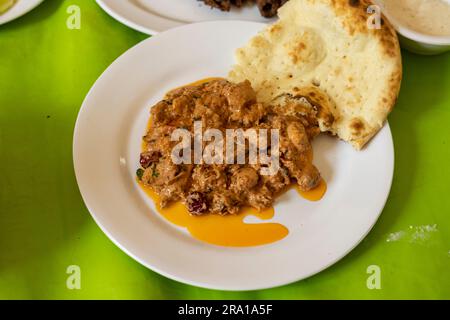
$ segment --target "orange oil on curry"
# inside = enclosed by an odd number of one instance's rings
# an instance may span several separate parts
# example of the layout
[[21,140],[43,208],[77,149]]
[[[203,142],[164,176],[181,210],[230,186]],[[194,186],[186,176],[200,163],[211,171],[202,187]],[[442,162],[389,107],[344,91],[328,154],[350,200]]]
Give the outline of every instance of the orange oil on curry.
[[[181,202],[176,202],[162,209],[160,205],[160,199],[157,193],[148,186],[139,181],[139,184],[144,192],[153,200],[157,210],[165,219],[178,226],[186,228],[193,237],[204,242],[221,246],[236,247],[243,247],[263,245],[279,241],[288,235],[289,231],[283,224],[269,222],[255,223],[245,223],[244,221],[247,216],[254,216],[262,220],[268,220],[274,217],[275,212],[273,207],[260,211],[250,207],[243,208],[239,214],[222,216],[215,214],[209,214],[201,216],[195,216],[190,214],[185,205]],[[324,195],[326,191],[326,183],[322,180],[320,184],[317,188],[307,192],[300,191],[296,186],[296,188],[301,196],[310,201],[319,201]]]
[[262,245],[278,241],[286,237],[289,232],[286,227],[278,223],[244,223],[244,218],[251,215],[263,220],[268,220],[274,217],[274,209],[270,208],[262,211],[258,211],[252,208],[243,208],[240,214],[234,215],[221,216],[216,214],[209,214],[201,216],[194,216],[189,213],[185,205],[180,202],[176,202],[165,208],[161,208],[159,204],[159,196],[151,188],[140,183],[140,185],[145,192],[154,202],[158,212],[166,219],[175,225],[186,228],[193,237],[199,240],[212,244],[231,247],[242,247]]
[[190,86],[196,86],[204,84],[208,82],[214,81],[217,80],[226,80],[225,78],[219,77],[207,77],[209,78],[200,79],[202,80],[195,81],[186,85],[181,86],[180,89],[181,87]]
[[[209,214],[201,216],[195,216],[190,214],[185,205],[181,202],[176,202],[163,209],[160,205],[160,198],[157,193],[153,191],[151,187],[145,186],[139,179],[138,182],[143,191],[153,200],[157,210],[165,219],[178,226],[186,228],[193,237],[204,242],[221,246],[236,247],[245,247],[262,245],[272,243],[280,240],[284,238],[288,235],[289,231],[283,224],[269,222],[257,223],[245,223],[244,221],[247,216],[253,216],[263,220],[270,220],[276,215],[273,207],[260,211],[250,207],[243,208],[239,214],[222,216],[215,214]],[[318,201],[322,199],[327,189],[326,182],[322,179],[318,187],[308,192],[301,191],[298,187],[295,187],[299,195],[310,201]],[[221,79],[223,78],[209,78],[194,82],[188,85],[199,85],[209,81]],[[144,141],[141,148],[146,149],[146,144]],[[147,130],[151,125],[151,118],[148,123]]]
[[303,191],[296,185],[295,187],[300,196],[307,200],[317,202],[315,201],[320,201],[324,196],[327,190],[327,185],[324,179],[321,179],[320,183],[319,184],[316,188],[309,191]]

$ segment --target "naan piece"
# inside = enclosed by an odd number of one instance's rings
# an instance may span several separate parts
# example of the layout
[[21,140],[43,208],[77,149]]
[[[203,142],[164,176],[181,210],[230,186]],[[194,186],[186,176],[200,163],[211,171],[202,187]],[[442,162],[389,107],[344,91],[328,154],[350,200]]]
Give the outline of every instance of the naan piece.
[[359,150],[381,129],[396,101],[400,87],[402,75],[402,67],[400,49],[397,36],[394,29],[383,15],[379,29],[368,28],[368,22],[372,14],[367,12],[368,7],[373,4],[367,0],[290,0],[278,11],[280,20],[266,28],[256,36],[244,47],[238,50],[236,55],[237,62],[228,76],[231,81],[238,82],[249,79],[257,92],[258,100],[269,103],[283,95],[302,96],[302,89],[314,87],[326,94],[332,102],[335,120],[332,127],[328,131],[338,135],[342,139],[349,142]]

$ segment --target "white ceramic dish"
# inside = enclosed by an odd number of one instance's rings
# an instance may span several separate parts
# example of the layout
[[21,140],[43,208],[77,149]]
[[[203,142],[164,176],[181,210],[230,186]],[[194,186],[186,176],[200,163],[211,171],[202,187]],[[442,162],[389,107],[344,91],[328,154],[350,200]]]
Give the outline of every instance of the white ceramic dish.
[[120,22],[136,30],[152,35],[179,26],[190,23],[218,20],[238,20],[258,22],[270,22],[275,19],[267,19],[261,16],[256,6],[251,5],[240,9],[235,8],[228,12],[223,12],[217,9],[213,9],[196,0],[97,0],[97,2],[107,13]]
[[[407,27],[403,25],[387,10],[383,6],[381,0],[374,0],[374,2],[380,6],[384,15],[387,17],[397,31],[402,47],[412,52],[425,55],[433,55],[442,53],[450,51],[450,36],[434,36],[420,33]],[[450,0],[443,0],[449,2],[450,5]]]
[[1,25],[14,20],[24,15],[35,8],[36,7],[44,1],[42,0],[18,0],[9,10],[2,14],[0,14],[0,25]]
[[[392,138],[388,123],[363,152],[356,152],[350,145],[325,135],[314,142],[315,163],[328,183],[327,195],[319,202],[309,202],[299,197],[294,190],[283,195],[276,203],[274,220],[288,227],[290,234],[283,240],[264,246],[242,248],[220,247],[201,242],[193,238],[183,229],[173,225],[158,214],[151,200],[144,194],[135,181],[135,173],[138,166],[141,141],[149,115],[149,107],[161,99],[168,90],[206,77],[226,75],[232,64],[234,50],[243,45],[265,25],[260,23],[223,21],[191,24],[159,34],[137,45],[115,61],[95,83],[82,105],[75,128],[73,150],[75,172],[82,196],[95,221],[113,242],[129,255],[147,267],[172,279],[197,286],[227,290],[252,290],[278,286],[309,277],[332,265],[353,249],[369,232],[379,217],[389,193],[393,174],[394,155]],[[248,217],[247,222],[258,222],[256,218]]]

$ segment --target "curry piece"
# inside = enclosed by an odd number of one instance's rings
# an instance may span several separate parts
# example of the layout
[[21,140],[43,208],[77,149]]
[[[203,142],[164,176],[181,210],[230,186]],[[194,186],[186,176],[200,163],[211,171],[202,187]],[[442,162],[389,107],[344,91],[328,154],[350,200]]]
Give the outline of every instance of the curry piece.
[[[312,163],[312,139],[320,133],[317,108],[305,99],[292,100],[286,105],[267,105],[257,102],[255,92],[248,81],[236,84],[220,79],[197,85],[186,86],[171,91],[151,109],[151,120],[148,131],[144,137],[145,147],[140,157],[140,179],[145,185],[151,187],[161,198],[160,206],[165,207],[176,201],[182,201],[193,215],[201,215],[209,213],[224,215],[238,213],[241,207],[249,206],[261,210],[272,206],[276,196],[286,189],[293,182],[297,183],[301,190],[307,191],[316,187],[321,179],[319,171]],[[171,157],[172,150],[180,141],[171,141],[171,135],[176,128],[184,128],[194,135],[194,121],[201,121],[203,132],[211,128],[220,130],[225,138],[225,129],[270,129],[279,129],[279,169],[274,175],[261,175],[260,169],[264,166],[258,160],[256,164],[175,164]],[[270,137],[268,137],[267,154],[271,152]],[[321,114],[328,116],[327,112],[321,110]],[[247,144],[244,151],[249,152]]]

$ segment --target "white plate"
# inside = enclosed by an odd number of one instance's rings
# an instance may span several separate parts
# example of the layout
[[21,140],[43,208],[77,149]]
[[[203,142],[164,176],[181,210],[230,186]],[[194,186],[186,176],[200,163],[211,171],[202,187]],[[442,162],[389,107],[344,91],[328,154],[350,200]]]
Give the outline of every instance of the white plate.
[[13,7],[9,10],[2,14],[0,14],[0,25],[1,25],[16,19],[24,15],[35,8],[36,7],[41,3],[44,1],[42,0],[18,0]]
[[394,157],[391,133],[387,124],[364,151],[357,152],[349,145],[331,137],[320,137],[314,144],[315,162],[328,184],[328,191],[324,199],[315,203],[301,199],[294,191],[286,193],[276,203],[274,220],[288,227],[290,234],[281,241],[264,246],[241,248],[220,247],[201,242],[193,238],[184,230],[169,223],[157,213],[151,200],[144,194],[135,181],[135,173],[138,166],[141,142],[149,115],[149,107],[161,99],[168,90],[199,79],[214,76],[225,76],[233,63],[233,52],[265,26],[259,23],[222,21],[186,25],[155,36],[137,45],[115,61],[94,85],[83,103],[75,128],[73,153],[76,176],[83,199],[96,222],[112,241],[132,257],[149,268],[172,279],[203,287],[228,290],[250,290],[278,286],[308,277],[328,267],[343,257],[364,238],[378,219],[389,193],[393,172]]
[[255,5],[249,5],[239,9],[234,7],[230,12],[224,12],[217,9],[213,9],[198,0],[97,0],[97,2],[107,13],[120,22],[136,30],[152,35],[179,26],[190,23],[218,20],[240,20],[258,22],[270,22],[276,19],[268,19],[261,16],[258,9]]

